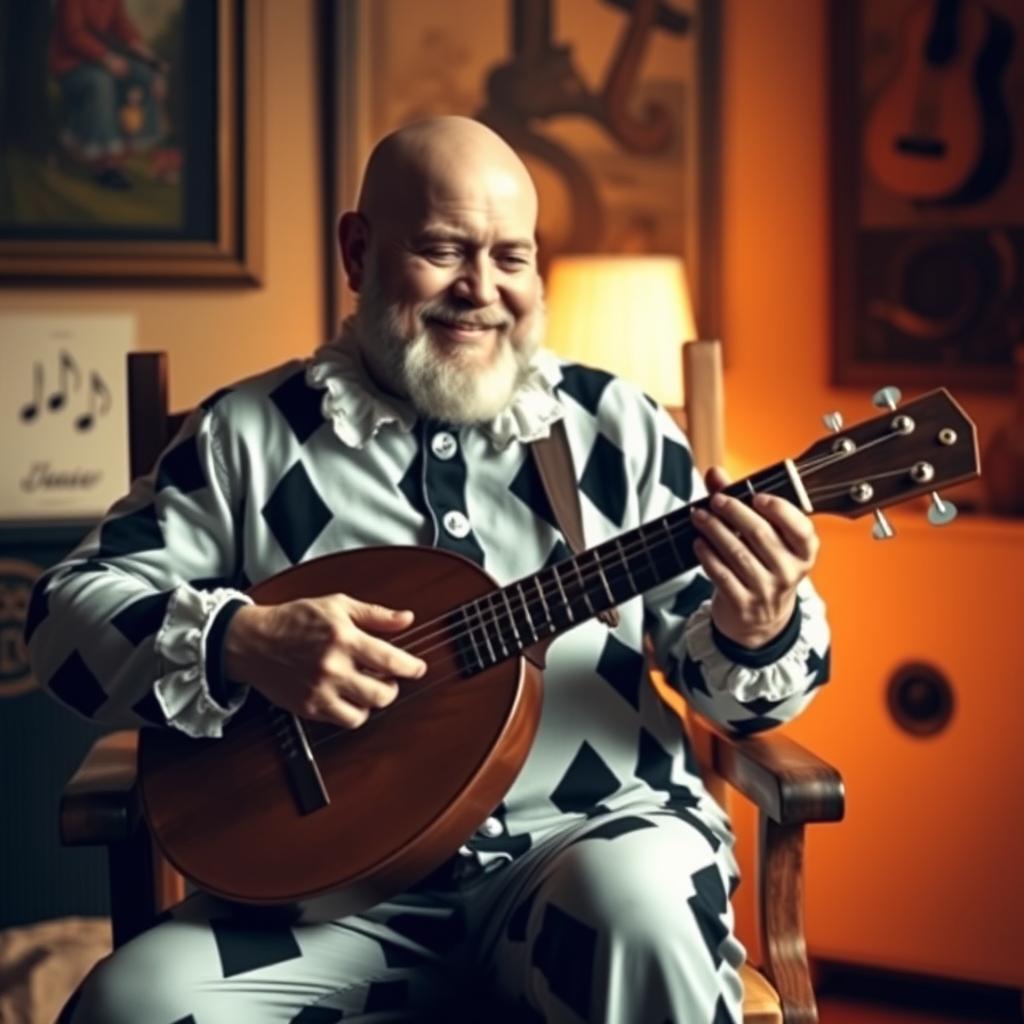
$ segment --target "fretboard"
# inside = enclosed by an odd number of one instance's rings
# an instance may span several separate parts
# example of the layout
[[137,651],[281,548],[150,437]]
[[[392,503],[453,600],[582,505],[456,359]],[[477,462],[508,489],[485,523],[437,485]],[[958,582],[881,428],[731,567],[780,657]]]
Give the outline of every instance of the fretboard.
[[[556,636],[683,573],[698,564],[692,546],[697,533],[690,518],[693,509],[707,506],[707,497],[619,535],[595,547],[565,559],[454,609],[448,619],[453,637],[457,635],[462,671],[469,676],[514,656],[542,640]],[[727,487],[725,492],[747,503],[762,489],[796,500],[785,463],[779,463]]]

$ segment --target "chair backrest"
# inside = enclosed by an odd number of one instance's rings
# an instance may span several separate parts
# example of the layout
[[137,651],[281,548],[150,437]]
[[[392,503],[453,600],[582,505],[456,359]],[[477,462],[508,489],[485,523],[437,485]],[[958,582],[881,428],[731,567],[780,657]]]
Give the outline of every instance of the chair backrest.
[[724,457],[724,393],[721,344],[718,340],[697,340],[684,344],[682,350],[684,397],[684,411],[687,431],[697,465],[702,471],[713,465],[720,465]]
[[166,352],[131,352],[127,359],[129,438],[129,466],[132,479],[146,474],[154,465],[160,453],[185,419],[185,414],[169,414],[167,381],[168,375]]

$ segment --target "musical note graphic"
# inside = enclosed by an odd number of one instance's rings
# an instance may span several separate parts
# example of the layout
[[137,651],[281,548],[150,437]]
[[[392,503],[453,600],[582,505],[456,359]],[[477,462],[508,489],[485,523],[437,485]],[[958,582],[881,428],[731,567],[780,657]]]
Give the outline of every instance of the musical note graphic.
[[35,419],[39,412],[42,399],[43,379],[43,365],[37,361],[33,367],[33,400],[22,407],[19,414],[22,421],[29,422]]
[[75,428],[80,431],[85,431],[92,428],[97,417],[105,415],[109,411],[111,404],[111,398],[109,390],[103,380],[98,373],[94,371],[90,372],[89,403],[88,411],[75,418]]
[[57,390],[49,396],[47,403],[49,410],[53,412],[57,411],[65,405],[68,392],[68,376],[73,377],[76,392],[80,385],[80,373],[77,365],[70,354],[62,350],[60,354],[58,375],[59,385]]

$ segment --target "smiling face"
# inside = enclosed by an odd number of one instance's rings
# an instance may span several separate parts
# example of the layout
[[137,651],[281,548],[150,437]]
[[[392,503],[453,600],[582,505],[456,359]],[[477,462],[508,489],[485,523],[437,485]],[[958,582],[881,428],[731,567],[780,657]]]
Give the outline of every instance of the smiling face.
[[456,423],[482,421],[497,415],[510,401],[543,332],[542,288],[536,265],[536,194],[525,168],[504,142],[482,125],[459,118],[444,118],[414,126],[386,139],[371,158],[358,213],[346,214],[341,225],[342,251],[351,286],[359,293],[358,332],[369,369],[380,385],[408,397],[421,413]]

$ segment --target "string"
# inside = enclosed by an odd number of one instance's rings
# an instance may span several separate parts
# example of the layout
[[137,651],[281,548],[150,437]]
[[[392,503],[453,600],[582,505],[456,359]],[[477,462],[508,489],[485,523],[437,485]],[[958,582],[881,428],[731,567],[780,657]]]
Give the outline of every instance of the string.
[[[413,643],[430,641],[440,637],[449,638],[447,622],[456,610],[451,608],[444,615],[421,623],[392,637],[390,643],[414,654]],[[851,452],[840,451],[811,458],[796,465],[802,479],[812,475],[816,472],[850,456]],[[655,524],[649,522],[633,532],[638,538],[626,545],[619,544],[618,548],[621,562],[651,549],[648,540],[641,532]],[[466,604],[463,608],[476,607],[483,601],[491,602],[495,593],[505,593],[512,588],[528,586],[530,581],[536,581],[545,571],[517,581]],[[602,567],[603,563],[599,560],[583,568],[586,585],[581,588],[584,592],[605,573]],[[773,493],[773,486],[789,482],[789,474],[781,471],[760,482],[760,493]],[[672,529],[683,528],[683,534],[676,536],[669,533],[669,539],[662,539],[660,534],[654,543],[661,548],[676,539],[687,540],[685,533],[689,526],[688,521],[684,521]],[[663,524],[670,516],[675,517],[706,504],[708,499],[703,499],[668,514],[662,520]],[[557,575],[557,565],[567,565],[574,563],[579,566],[579,555],[547,568]],[[540,590],[542,607],[546,598],[556,598],[557,586],[555,591]],[[428,654],[437,649],[437,646],[414,650],[419,655]],[[531,603],[522,602],[528,614],[534,609]],[[742,495],[743,480],[734,485]],[[422,636],[416,635],[427,629],[434,630]],[[509,613],[509,621],[514,624],[514,617]],[[620,582],[626,577],[619,576]],[[490,621],[497,623],[496,617]]]
[[[476,649],[472,636],[473,629],[479,630],[485,640],[489,640],[488,627],[496,627],[501,636],[501,611],[495,613],[494,600],[498,594],[504,597],[508,619],[521,647],[530,646],[521,642],[507,595],[508,590],[518,587],[522,596],[524,584],[534,580],[546,618],[541,624],[549,626],[548,636],[559,631],[559,627],[551,616],[546,603],[548,597],[554,597],[554,591],[546,593],[539,581],[540,572],[461,606],[463,623],[468,621],[466,610],[472,607],[476,611],[477,625],[471,624],[460,630],[451,630],[445,626],[423,636],[416,636],[412,643],[428,642],[443,636],[443,642],[416,652],[422,655],[430,654],[446,646],[457,648],[459,643],[468,636],[472,645]],[[691,520],[678,518],[682,513],[706,503],[707,498],[665,516],[662,521],[666,536],[659,535],[652,543],[642,536],[634,543],[627,545],[618,544],[622,572],[617,576],[609,577],[609,573],[614,573],[616,566],[609,566],[607,573],[602,570],[600,561],[589,567],[581,564],[578,557],[564,560],[560,565],[574,564],[582,596],[586,599],[589,586],[599,575],[603,577],[609,592],[613,591],[613,583],[618,584],[629,578],[631,585],[636,589],[629,567],[625,560],[626,552],[636,553],[645,549],[654,568],[654,551],[670,546],[679,561],[675,540],[688,541],[693,531]],[[885,435],[853,451],[841,450],[794,463],[802,480],[825,468],[886,440],[896,435]],[[455,671],[431,680],[412,690],[388,707],[377,711],[374,717],[379,718],[397,705],[419,697],[435,687],[458,678],[466,678],[465,673],[456,667]],[[415,634],[429,627],[449,622],[459,609],[453,608],[434,619],[421,624],[394,637],[391,642],[400,647],[402,640],[408,641]],[[760,493],[775,493],[776,485],[789,481],[789,473],[779,472],[759,482]],[[488,650],[492,658],[491,666],[481,663],[477,672],[496,665],[519,653],[514,647],[501,643],[502,657],[498,659],[488,641]],[[847,485],[830,485],[824,488],[807,488],[808,497],[820,497],[842,489]],[[531,625],[534,638],[530,643],[535,643],[542,639],[532,622],[533,618],[530,612],[532,599],[523,600],[520,595],[520,602]],[[322,736],[309,744],[311,748],[333,740],[350,732],[344,728]],[[486,621],[479,605],[485,600],[489,607]],[[458,653],[454,653],[443,660],[454,663]],[[596,613],[591,605],[590,612],[582,621],[587,621]],[[557,586],[559,579],[556,565],[552,569]],[[882,476],[898,475],[906,470],[897,470]],[[570,622],[562,625],[563,629],[575,624],[570,616]],[[676,523],[670,526],[667,521],[671,517],[676,517]],[[403,686],[415,685],[415,681],[406,681]],[[412,646],[401,647],[412,654]],[[742,487],[743,480],[734,486]],[[436,671],[438,662],[431,667]],[[605,544],[615,544],[614,540]]]

